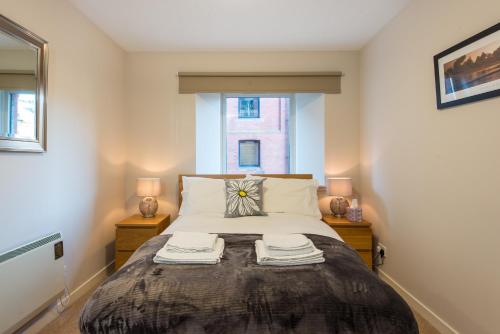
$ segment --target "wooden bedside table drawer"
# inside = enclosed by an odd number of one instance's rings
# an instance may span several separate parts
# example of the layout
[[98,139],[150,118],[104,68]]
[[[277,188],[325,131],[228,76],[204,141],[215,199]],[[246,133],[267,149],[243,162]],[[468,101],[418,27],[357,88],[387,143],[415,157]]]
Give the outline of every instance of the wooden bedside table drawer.
[[372,251],[357,251],[360,256],[368,267],[371,268],[372,268]]
[[135,251],[116,251],[115,256],[115,268],[120,268],[129,258],[134,252]]
[[344,218],[338,218],[331,215],[324,215],[322,220],[337,232],[345,242],[347,244],[354,248],[369,268],[372,268],[372,238],[371,223],[365,221],[361,222],[351,222]]
[[371,252],[372,248],[372,234],[369,229],[359,228],[338,227],[334,227],[334,229],[342,238],[348,244],[352,247],[358,250],[365,250]]
[[139,215],[134,215],[127,218],[120,222],[115,224],[116,228],[115,255],[115,269],[118,270],[128,259],[134,252],[138,248],[145,242],[161,233],[170,223],[170,215],[159,214],[152,218],[144,218]]
[[158,234],[156,228],[121,228],[116,230],[116,250],[122,250],[133,251],[135,250],[146,241],[150,239]]

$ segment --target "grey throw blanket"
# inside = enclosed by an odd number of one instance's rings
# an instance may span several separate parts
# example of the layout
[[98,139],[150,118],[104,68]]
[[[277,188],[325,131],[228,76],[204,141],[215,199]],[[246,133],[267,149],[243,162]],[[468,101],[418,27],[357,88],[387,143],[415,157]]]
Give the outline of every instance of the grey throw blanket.
[[160,236],[153,238],[140,247],[122,268],[106,280],[87,301],[80,318],[80,329],[82,333],[299,333],[403,333],[407,334],[418,333],[418,329],[412,313],[408,306],[395,291],[368,269],[354,250],[342,242],[325,236],[307,235],[317,247],[324,251],[326,262],[322,264],[282,267],[263,266],[257,265],[254,243],[261,235],[220,234],[226,245],[222,262],[216,265],[175,265],[155,264],[152,260],[155,252],[167,242],[169,236]]

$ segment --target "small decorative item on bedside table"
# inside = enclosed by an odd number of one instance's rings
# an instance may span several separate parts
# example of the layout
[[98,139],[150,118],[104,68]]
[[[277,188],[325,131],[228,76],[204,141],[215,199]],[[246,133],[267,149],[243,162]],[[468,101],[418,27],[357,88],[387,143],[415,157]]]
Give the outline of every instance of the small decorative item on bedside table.
[[160,178],[137,178],[137,196],[144,197],[140,200],[139,209],[141,213],[144,218],[150,218],[154,217],[157,211],[158,207],[158,203],[156,198],[160,193],[161,189],[160,184]]
[[362,210],[359,206],[358,208],[358,203],[357,199],[352,199],[351,206],[347,208],[347,212],[346,217],[349,221],[354,222],[362,222]]
[[338,218],[342,217],[346,214],[349,204],[345,197],[352,195],[352,178],[341,177],[343,178],[337,177],[339,178],[328,178],[329,191],[329,195],[334,196],[330,203],[330,208],[333,214]]

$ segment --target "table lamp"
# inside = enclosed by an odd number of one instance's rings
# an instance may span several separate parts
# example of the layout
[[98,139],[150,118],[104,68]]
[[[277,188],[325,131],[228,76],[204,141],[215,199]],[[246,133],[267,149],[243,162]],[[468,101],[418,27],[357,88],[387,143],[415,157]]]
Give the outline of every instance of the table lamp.
[[349,202],[344,198],[352,195],[352,179],[345,177],[337,177],[335,178],[328,178],[329,195],[334,196],[330,203],[330,208],[332,212],[335,216],[339,218],[345,215],[348,207],[349,207]]
[[144,218],[150,218],[154,217],[157,211],[158,207],[158,203],[156,198],[160,193],[161,189],[160,182],[160,178],[138,178],[136,184],[136,195],[142,198],[139,204],[139,209],[141,213]]

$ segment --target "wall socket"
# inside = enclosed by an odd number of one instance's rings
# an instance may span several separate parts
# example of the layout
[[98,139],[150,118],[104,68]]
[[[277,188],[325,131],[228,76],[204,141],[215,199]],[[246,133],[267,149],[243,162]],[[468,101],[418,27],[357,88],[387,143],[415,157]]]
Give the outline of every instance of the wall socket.
[[380,254],[381,256],[381,252],[383,249],[384,256],[383,254],[383,258],[387,258],[388,257],[387,250],[386,246],[381,243],[378,243],[376,247],[376,254]]

